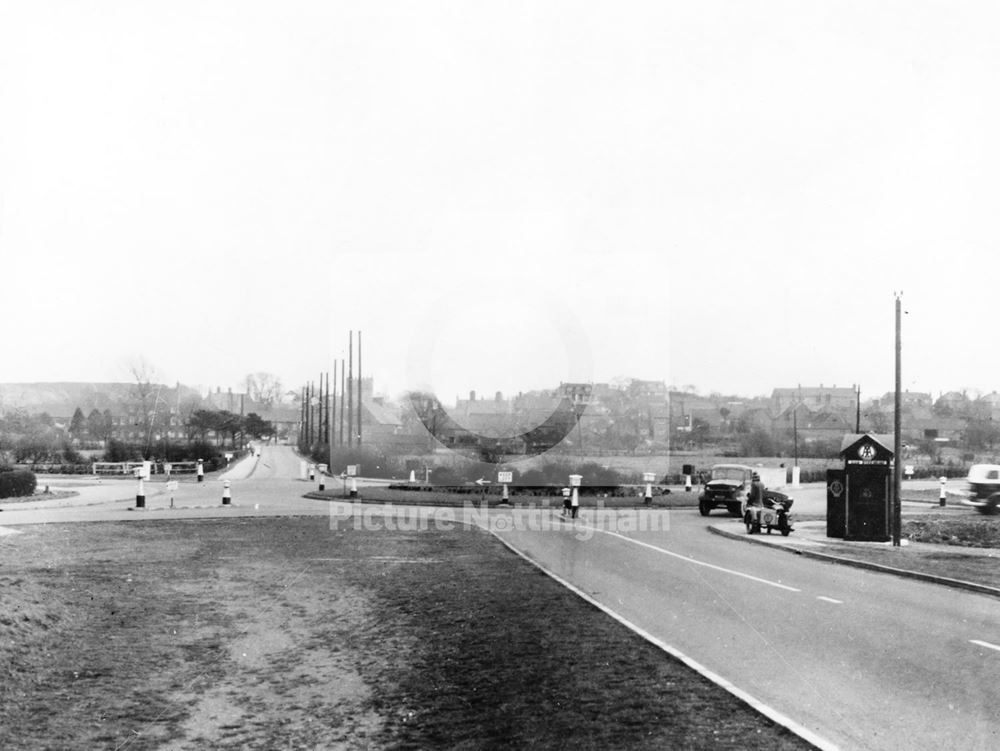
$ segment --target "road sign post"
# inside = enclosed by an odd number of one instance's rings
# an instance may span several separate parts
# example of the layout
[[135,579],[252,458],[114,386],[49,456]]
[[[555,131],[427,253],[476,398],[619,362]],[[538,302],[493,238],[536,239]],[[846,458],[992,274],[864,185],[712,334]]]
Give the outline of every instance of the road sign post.
[[503,484],[501,502],[505,504],[509,504],[509,492],[508,485],[512,483],[513,475],[513,471],[500,471],[498,474],[498,478],[497,482]]
[[575,519],[577,517],[579,506],[579,488],[582,482],[582,475],[571,474],[569,477],[571,489],[571,517]]

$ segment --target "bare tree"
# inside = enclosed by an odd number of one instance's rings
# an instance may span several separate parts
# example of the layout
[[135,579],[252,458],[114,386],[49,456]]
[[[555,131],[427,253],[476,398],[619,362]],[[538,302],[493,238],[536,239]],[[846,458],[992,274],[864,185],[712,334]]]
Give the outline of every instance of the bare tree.
[[273,374],[265,372],[258,372],[247,375],[245,381],[247,395],[255,403],[267,406],[272,406],[280,401],[282,386],[279,378]]
[[144,455],[147,454],[152,441],[154,428],[163,423],[170,416],[167,406],[161,399],[162,384],[155,384],[153,380],[156,374],[155,368],[144,358],[141,357],[131,363],[129,367],[135,381],[129,412],[134,424],[142,437]]

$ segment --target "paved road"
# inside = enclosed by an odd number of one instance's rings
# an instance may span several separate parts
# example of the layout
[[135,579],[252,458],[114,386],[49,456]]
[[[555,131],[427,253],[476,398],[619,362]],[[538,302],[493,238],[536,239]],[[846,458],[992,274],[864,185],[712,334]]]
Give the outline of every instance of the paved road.
[[630,621],[813,732],[843,748],[906,749],[933,748],[994,749],[1000,747],[1000,725],[996,709],[1000,702],[1000,602],[985,596],[794,557],[759,546],[751,546],[707,534],[698,511],[670,511],[670,530],[593,533],[567,526],[554,530],[509,530],[500,535],[526,555]]
[[[804,559],[711,535],[695,509],[670,511],[620,511],[596,533],[588,510],[576,528],[554,518],[554,512],[489,512],[469,519],[494,528],[503,539],[604,606],[813,733],[843,748],[907,749],[942,748],[992,749],[1000,747],[1000,723],[996,719],[1000,688],[1000,601],[979,595]],[[223,509],[218,477],[202,483],[182,482],[171,509],[163,484],[151,483],[145,512],[134,510],[135,483],[125,482],[114,493],[101,486],[79,489],[80,495],[68,505],[31,509],[8,503],[0,517],[0,525],[67,521],[161,519],[227,515],[331,514],[337,523],[352,523],[351,506],[302,498],[315,484],[299,480],[299,459],[286,447],[265,447],[259,460],[239,464],[231,470],[233,506]],[[448,524],[463,516],[449,510],[422,509],[413,513],[431,521],[445,513]],[[636,529],[644,521],[668,521],[664,529]],[[370,520],[378,517],[380,507],[364,506]]]

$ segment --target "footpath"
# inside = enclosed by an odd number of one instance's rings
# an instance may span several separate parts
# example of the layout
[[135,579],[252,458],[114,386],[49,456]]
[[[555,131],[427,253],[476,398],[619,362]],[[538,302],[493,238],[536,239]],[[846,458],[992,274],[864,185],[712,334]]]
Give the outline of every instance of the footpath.
[[[825,520],[795,521],[792,533],[786,538],[776,531],[771,534],[748,534],[741,520],[729,519],[711,523],[708,528],[711,533],[750,544],[762,545],[810,558],[934,583],[997,597],[1000,593],[995,576],[987,575],[976,581],[975,570],[979,567],[990,573],[1000,562],[1000,549],[913,542],[903,539],[899,547],[894,547],[891,542],[859,542],[827,537]],[[912,504],[922,506],[927,513],[938,509],[927,504]],[[966,508],[951,511],[966,514],[971,512]],[[954,571],[949,571],[949,561],[955,562]]]

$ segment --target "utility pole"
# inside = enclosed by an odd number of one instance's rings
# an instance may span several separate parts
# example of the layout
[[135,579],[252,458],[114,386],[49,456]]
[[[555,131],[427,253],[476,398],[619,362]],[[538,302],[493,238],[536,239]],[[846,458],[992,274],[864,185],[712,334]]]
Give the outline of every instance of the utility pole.
[[327,415],[326,430],[325,436],[326,436],[328,451],[328,467],[332,474],[333,464],[333,432],[332,409],[332,404],[330,386],[330,374],[328,370],[326,375],[327,379],[326,410]]
[[796,404],[793,408],[793,433],[794,455],[794,467],[798,467],[798,450],[797,427],[797,409],[798,405]]
[[856,387],[856,433],[860,435],[861,402],[860,401],[860,383]]
[[320,371],[319,378],[319,387],[317,403],[317,411],[318,415],[317,428],[317,443],[321,443],[324,435],[324,421],[323,411],[324,407],[323,400],[324,393],[323,386],[323,373]]
[[345,376],[344,361],[342,357],[340,361],[341,367],[341,387],[340,410],[339,440],[339,444],[342,448],[344,444],[345,394]]
[[902,384],[901,367],[901,293],[897,293],[895,300],[895,399],[894,430],[893,501],[893,532],[892,543],[894,547],[901,545],[901,490],[902,468],[901,405],[901,388]]
[[298,445],[300,449],[304,443],[305,431],[305,417],[306,397],[305,386],[302,389],[302,395],[300,411],[300,424]]
[[308,381],[306,384],[306,451],[312,448],[312,396],[313,392],[312,387],[312,381]]
[[362,381],[361,338],[361,332],[359,329],[358,336],[358,378],[357,415],[357,444],[360,448],[362,441]]
[[353,424],[354,411],[353,402],[353,330],[349,330],[349,347],[348,370],[347,384],[348,388],[348,413],[347,417],[348,443],[348,447],[353,447],[354,443]]
[[[336,405],[337,395],[337,367],[336,360],[334,360],[333,367],[333,388],[331,404],[330,439],[331,451],[335,444],[336,434],[336,421],[337,409]],[[330,466],[332,467],[332,452]]]

